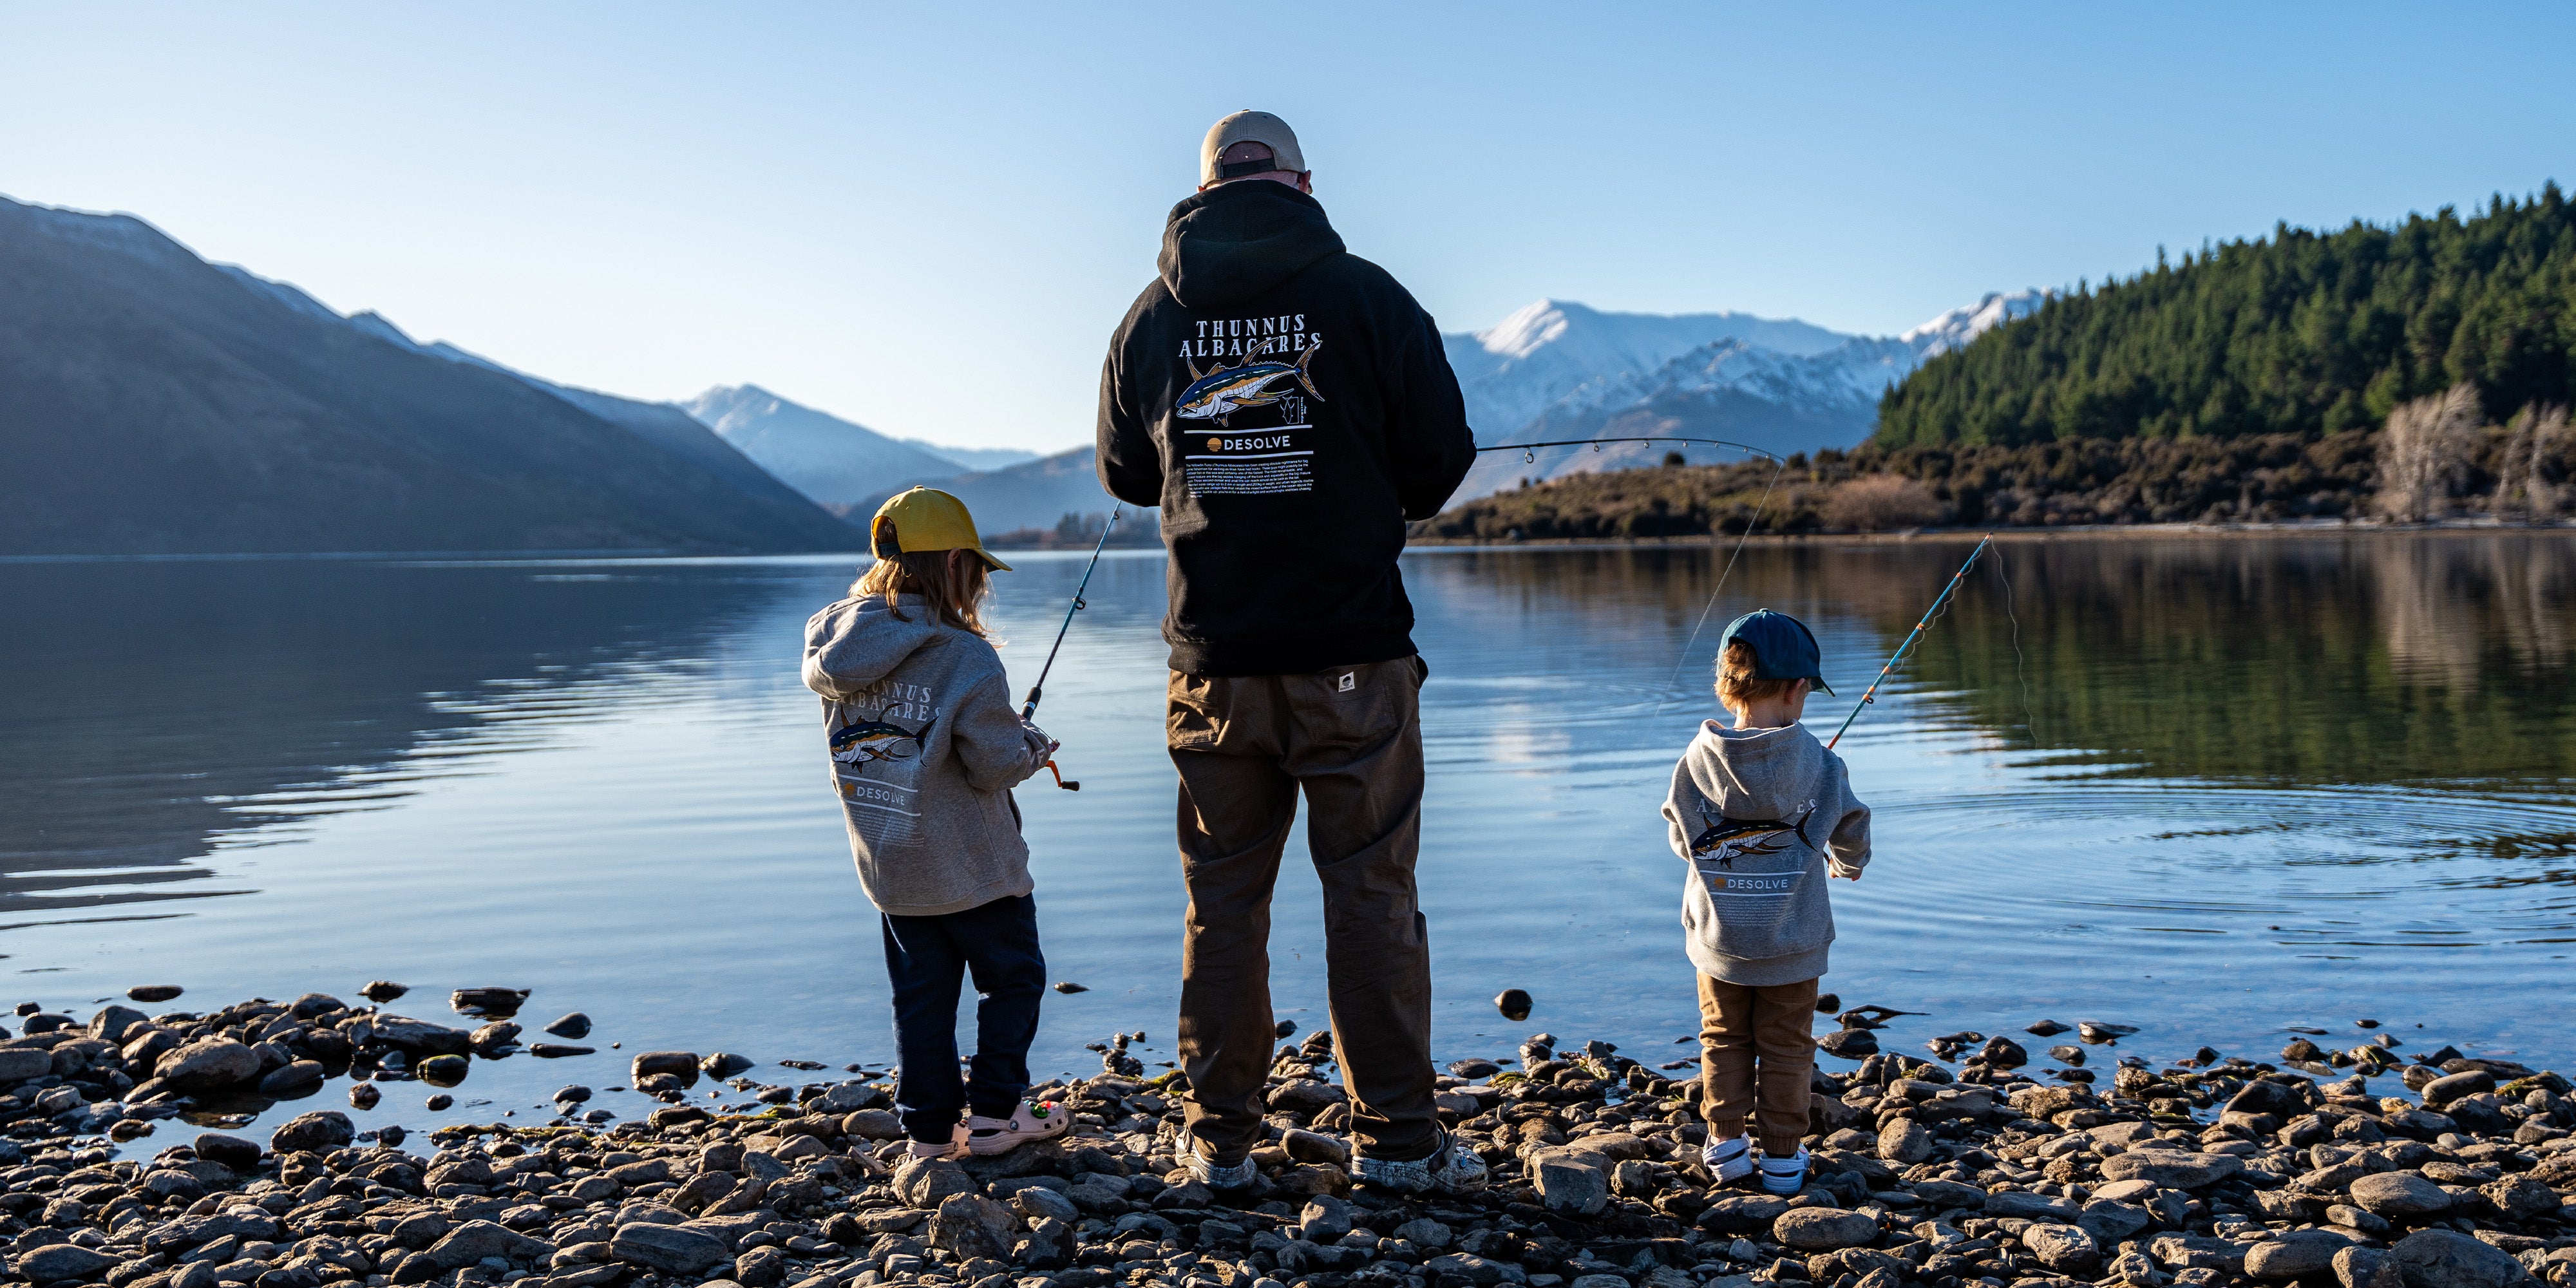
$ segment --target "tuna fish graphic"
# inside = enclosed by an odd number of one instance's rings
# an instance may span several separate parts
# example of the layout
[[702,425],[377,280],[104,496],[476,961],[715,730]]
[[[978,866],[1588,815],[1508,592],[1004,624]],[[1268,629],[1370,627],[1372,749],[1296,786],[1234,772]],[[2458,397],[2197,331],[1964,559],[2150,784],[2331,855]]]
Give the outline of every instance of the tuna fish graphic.
[[1314,338],[1293,364],[1249,355],[1236,367],[1214,366],[1202,374],[1193,361],[1185,360],[1193,380],[1175,402],[1178,417],[1229,423],[1230,416],[1243,408],[1267,406],[1278,402],[1289,390],[1273,384],[1286,376],[1318,401],[1323,401],[1309,375],[1308,366],[1321,344],[1321,338]]
[[[935,716],[915,732],[881,720],[854,723],[835,730],[830,737],[831,755],[836,762],[856,767],[873,761],[909,759],[920,751],[936,720]],[[901,744],[909,742],[912,746],[910,751],[903,750]]]
[[1804,829],[1817,807],[1812,800],[1794,821],[1721,819],[1693,839],[1690,848],[1693,859],[1715,858],[1721,868],[1731,869],[1735,857],[1777,854],[1787,847],[1786,834],[1794,834],[1800,842],[1814,848]]

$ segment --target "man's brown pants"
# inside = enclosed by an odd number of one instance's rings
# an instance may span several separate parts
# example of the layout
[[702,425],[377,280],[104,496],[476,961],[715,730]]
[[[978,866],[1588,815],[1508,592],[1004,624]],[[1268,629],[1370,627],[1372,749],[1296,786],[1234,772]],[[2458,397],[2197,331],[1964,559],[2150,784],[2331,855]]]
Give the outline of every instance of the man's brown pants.
[[1270,900],[1300,788],[1309,801],[1308,842],[1323,888],[1330,1015],[1355,1138],[1371,1156],[1401,1160],[1426,1156],[1440,1139],[1429,1054],[1430,988],[1426,925],[1418,907],[1415,874],[1424,773],[1417,695],[1427,668],[1415,657],[1299,675],[1227,677],[1171,676],[1167,696],[1167,743],[1179,773],[1178,840],[1190,902],[1186,923],[1178,1042],[1191,1087],[1186,1107],[1190,1131],[1220,1163],[1232,1163],[1264,1140],[1264,1088],[1277,1037],[1269,990]]
[[1809,1100],[1815,1048],[1811,1027],[1819,980],[1813,979],[1784,985],[1761,987],[1731,984],[1700,973],[1698,987],[1702,1019],[1704,1115],[1715,1139],[1743,1133],[1748,1118],[1758,1121],[1760,1144],[1765,1153],[1783,1157],[1794,1154],[1809,1127]]

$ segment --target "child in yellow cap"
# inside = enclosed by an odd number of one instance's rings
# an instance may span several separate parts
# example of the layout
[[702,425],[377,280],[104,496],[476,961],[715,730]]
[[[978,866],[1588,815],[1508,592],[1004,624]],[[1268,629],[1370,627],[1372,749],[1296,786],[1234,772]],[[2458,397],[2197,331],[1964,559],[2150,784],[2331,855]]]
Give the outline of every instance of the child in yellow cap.
[[[1020,1144],[1061,1134],[1070,1120],[1057,1106],[1027,1101],[1028,1059],[1046,983],[1025,846],[1010,788],[1040,772],[1057,745],[1013,710],[1005,670],[980,616],[991,571],[1010,567],[984,550],[968,509],[950,494],[917,486],[884,503],[870,524],[873,563],[845,597],[807,622],[802,677],[820,695],[834,778],[862,886],[878,910],[896,1020],[899,1110],[913,1156],[933,1159],[1002,1153]],[[962,981],[971,974],[977,994],[977,1046],[969,1077],[961,1078],[955,1032]]]

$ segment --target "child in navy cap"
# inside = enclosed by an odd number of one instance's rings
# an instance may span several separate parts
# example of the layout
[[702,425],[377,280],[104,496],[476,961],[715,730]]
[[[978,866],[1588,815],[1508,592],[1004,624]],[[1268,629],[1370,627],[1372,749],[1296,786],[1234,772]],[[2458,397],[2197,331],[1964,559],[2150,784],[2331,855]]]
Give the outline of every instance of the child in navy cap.
[[[1722,1183],[1760,1172],[1764,1190],[1786,1196],[1802,1189],[1807,1169],[1808,1098],[1815,1046],[1809,1026],[1834,932],[1826,876],[1858,880],[1870,854],[1869,809],[1852,796],[1845,764],[1799,724],[1808,691],[1825,687],[1815,638],[1797,619],[1765,609],[1734,620],[1721,641],[1716,691],[1734,726],[1709,719],[1676,764],[1664,809],[1674,850],[1690,864],[1682,911],[1703,1017],[1703,1110],[1710,1128],[1703,1161]],[[1749,1121],[1762,1146],[1757,1161],[1748,1138]]]

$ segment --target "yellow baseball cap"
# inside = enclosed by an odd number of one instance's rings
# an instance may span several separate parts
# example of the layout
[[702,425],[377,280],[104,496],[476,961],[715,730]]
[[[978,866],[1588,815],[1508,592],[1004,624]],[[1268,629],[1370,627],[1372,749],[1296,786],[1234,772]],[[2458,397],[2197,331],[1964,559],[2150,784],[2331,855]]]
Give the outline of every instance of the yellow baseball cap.
[[973,518],[965,505],[952,495],[942,491],[916,486],[888,499],[873,516],[870,526],[872,552],[882,558],[897,554],[967,549],[975,551],[993,570],[1010,571],[1010,566],[983,549]]

